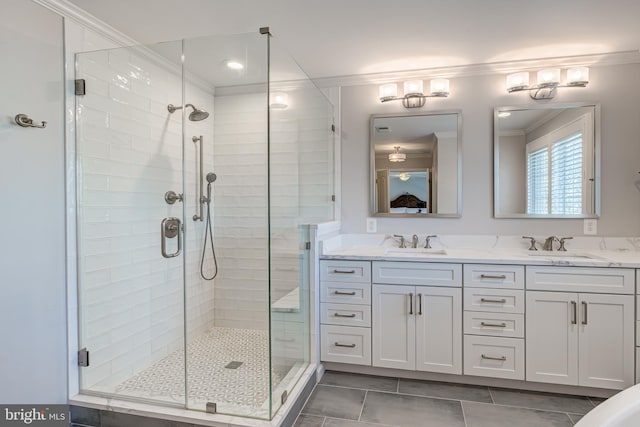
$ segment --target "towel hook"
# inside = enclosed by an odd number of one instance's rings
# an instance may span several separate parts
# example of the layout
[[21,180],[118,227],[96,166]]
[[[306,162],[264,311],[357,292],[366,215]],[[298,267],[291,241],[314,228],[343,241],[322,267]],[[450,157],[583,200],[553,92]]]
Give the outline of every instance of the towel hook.
[[33,123],[33,119],[29,118],[26,114],[17,114],[14,119],[16,124],[22,127],[26,127],[45,128],[47,124],[47,122],[42,120],[41,125],[38,125]]

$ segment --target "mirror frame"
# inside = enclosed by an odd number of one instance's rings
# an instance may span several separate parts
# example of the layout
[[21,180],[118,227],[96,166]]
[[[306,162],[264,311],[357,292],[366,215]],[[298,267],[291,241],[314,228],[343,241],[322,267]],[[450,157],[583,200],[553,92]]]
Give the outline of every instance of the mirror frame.
[[[408,112],[398,113],[376,114],[370,116],[370,131],[369,138],[370,160],[369,188],[370,196],[370,202],[369,213],[371,217],[404,218],[460,218],[462,215],[462,109],[453,109],[451,110],[445,110],[425,111],[413,113]],[[420,214],[420,215],[404,213],[393,214],[391,213],[380,213],[376,212],[375,187],[376,172],[375,163],[375,150],[374,143],[375,129],[374,122],[376,118],[410,117],[415,116],[423,116],[452,115],[457,114],[457,208],[457,212],[444,214],[434,213]]]
[[[494,122],[493,133],[494,137],[493,150],[493,215],[495,219],[596,219],[600,217],[601,211],[601,109],[600,103],[592,102],[574,102],[572,103],[546,104],[541,105],[537,104],[532,105],[497,107],[494,108]],[[538,110],[545,110],[575,108],[580,108],[584,107],[594,107],[594,214],[564,215],[550,214],[546,215],[536,214],[517,213],[499,214],[499,178],[498,174],[499,160],[499,136],[498,132],[499,126],[499,120],[498,113],[505,111]]]

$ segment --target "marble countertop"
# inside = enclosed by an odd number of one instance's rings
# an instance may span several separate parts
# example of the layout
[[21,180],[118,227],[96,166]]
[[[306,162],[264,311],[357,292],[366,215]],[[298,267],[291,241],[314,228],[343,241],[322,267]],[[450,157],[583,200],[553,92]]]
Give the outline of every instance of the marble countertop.
[[[323,241],[320,259],[331,259],[406,261],[467,263],[573,266],[580,267],[609,267],[640,268],[640,238],[606,238],[582,237],[567,242],[567,252],[544,251],[540,248],[536,251],[527,251],[528,243],[522,240],[521,236],[441,236],[431,241],[433,250],[430,254],[423,249],[399,249],[397,241],[389,236],[381,235],[342,235]],[[424,246],[423,238],[420,246]]]

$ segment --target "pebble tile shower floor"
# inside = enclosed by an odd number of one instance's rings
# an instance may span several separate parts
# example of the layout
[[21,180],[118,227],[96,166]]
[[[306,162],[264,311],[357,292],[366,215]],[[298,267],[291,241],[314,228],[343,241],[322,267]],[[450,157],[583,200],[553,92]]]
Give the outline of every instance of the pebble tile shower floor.
[[[255,415],[255,409],[266,409],[269,397],[269,335],[267,331],[227,328],[213,328],[187,345],[189,405],[216,402],[220,408],[233,408],[234,413]],[[177,402],[184,402],[185,391],[184,380],[184,353],[179,350],[169,355],[117,386],[116,393],[145,398],[170,397]],[[225,367],[231,362],[243,362],[235,369]],[[283,377],[274,371],[274,384],[278,384]]]
[[310,396],[293,427],[500,427],[572,427],[581,417],[605,399],[468,385],[372,376],[328,371]]

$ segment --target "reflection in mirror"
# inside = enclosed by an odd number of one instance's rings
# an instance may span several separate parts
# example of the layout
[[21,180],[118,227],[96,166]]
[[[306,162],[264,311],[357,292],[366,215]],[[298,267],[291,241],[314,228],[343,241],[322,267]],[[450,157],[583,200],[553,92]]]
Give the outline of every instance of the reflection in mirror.
[[494,209],[496,218],[578,218],[597,217],[599,212],[599,106],[591,104],[573,104],[569,105],[552,105],[521,108],[513,107],[496,108],[494,114]]
[[461,128],[461,113],[457,111],[442,111],[423,114],[375,115],[371,117],[370,145],[371,149],[371,207],[372,215],[383,216],[407,216],[416,217],[433,216],[456,217],[460,215],[461,155],[460,150]]

